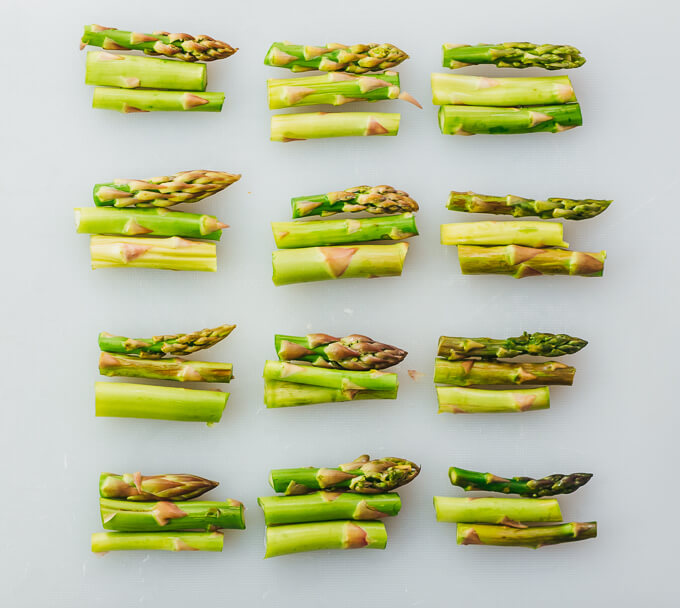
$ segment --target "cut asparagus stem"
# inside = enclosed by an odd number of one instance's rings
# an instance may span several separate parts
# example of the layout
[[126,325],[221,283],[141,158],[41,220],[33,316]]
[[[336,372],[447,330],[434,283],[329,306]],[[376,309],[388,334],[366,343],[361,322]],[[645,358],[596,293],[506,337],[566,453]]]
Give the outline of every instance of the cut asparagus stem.
[[275,469],[270,471],[269,482],[274,491],[288,495],[297,495],[319,490],[336,490],[353,492],[361,494],[377,494],[395,489],[412,481],[420,471],[420,467],[414,463],[405,459],[390,457],[373,460],[367,455],[361,455],[355,461],[332,468],[317,468]]
[[461,192],[451,191],[448,199],[447,208],[454,211],[477,213],[487,213],[520,217],[535,216],[545,219],[557,219],[580,220],[592,218],[603,212],[612,202],[611,200],[591,199],[583,199],[549,198],[543,201],[523,198],[512,195],[502,196],[492,196],[468,192]]
[[99,362],[99,370],[101,375],[112,377],[118,376],[167,380],[181,382],[202,382],[225,383],[230,382],[233,376],[231,363],[221,363],[197,361],[188,361],[178,358],[174,358],[159,360],[145,359],[123,355],[114,355],[110,353],[101,352]]
[[489,413],[522,412],[549,408],[550,402],[548,387],[525,389],[501,390],[489,390],[448,386],[446,387],[437,387],[437,394],[439,406],[439,413],[445,412],[450,413]]
[[550,70],[577,68],[584,64],[586,60],[575,47],[566,45],[543,44],[539,45],[526,42],[507,42],[509,43],[471,45],[443,44],[443,66],[454,69],[470,65],[483,64],[494,64],[498,67],[524,68],[531,67],[538,67]]
[[549,357],[555,357],[577,353],[589,343],[585,340],[564,334],[557,334],[538,332],[531,333],[525,332],[520,336],[501,339],[454,337],[441,336],[438,343],[437,356],[452,360],[464,359],[470,357],[493,358],[508,358],[526,355]]
[[278,285],[343,278],[364,278],[400,276],[408,249],[408,243],[401,242],[393,245],[368,245],[321,247],[274,251],[272,255],[273,273],[273,283]]
[[523,222],[511,221],[498,222],[494,221],[483,221],[481,222],[464,222],[441,225],[441,243],[445,245],[508,245],[513,244],[539,248],[548,246],[563,247],[570,246],[563,239],[563,225],[555,222],[521,221]]
[[321,368],[310,365],[299,365],[283,361],[266,361],[263,374],[264,380],[280,380],[288,382],[345,390],[369,390],[392,391],[398,389],[398,374],[375,370],[363,371],[357,371]]
[[336,389],[279,381],[265,380],[264,387],[264,402],[267,408],[277,408],[312,405],[316,404],[375,399],[397,399],[397,389],[387,390],[349,390]]
[[187,240],[180,237],[158,238],[145,237],[90,236],[91,265],[92,269],[119,267],[133,267],[172,270],[215,272],[217,268],[216,255],[216,247],[214,243]]
[[90,85],[120,87],[125,88],[137,88],[164,89],[190,91],[205,91],[207,80],[207,72],[206,65],[202,63],[189,63],[177,61],[142,57],[131,55],[119,55],[103,51],[92,51],[87,53],[85,82]]
[[558,502],[554,499],[514,498],[479,498],[434,496],[434,505],[437,521],[456,523],[484,523],[499,524],[519,528],[527,528],[521,522],[558,522],[563,520]]
[[140,89],[130,89],[106,87],[95,87],[93,98],[93,108],[117,111],[123,113],[162,111],[220,112],[225,98],[224,93],[218,92],[193,92]]
[[453,104],[476,106],[546,106],[576,101],[574,91],[568,76],[561,76],[526,78],[495,78],[431,73],[431,85],[433,96],[432,103],[439,106]]
[[318,112],[316,113],[304,113],[275,115],[271,117],[271,141],[279,141],[284,142],[320,138],[355,136],[396,136],[399,130],[400,114],[396,113],[346,112],[331,113]]
[[150,235],[157,236],[169,236],[190,237],[202,239],[220,240],[221,234],[221,229],[229,226],[218,221],[216,217],[176,211],[170,211],[164,208],[140,209],[119,209],[103,207],[86,207],[74,209],[77,233],[108,234],[130,236]]
[[335,43],[322,46],[315,46],[297,45],[284,42],[274,42],[265,56],[264,64],[269,66],[286,68],[296,72],[315,70],[334,72],[339,71],[355,73],[375,72],[394,67],[407,59],[408,55],[390,43],[376,44],[358,44],[350,46]]
[[326,216],[346,212],[358,212],[365,211],[376,215],[391,214],[403,212],[416,212],[419,208],[418,204],[405,192],[386,185],[374,186],[359,186],[325,194],[296,197],[291,199],[293,218],[298,218],[313,215]]
[[143,476],[139,472],[132,474],[123,474],[101,473],[99,484],[100,496],[104,498],[123,499],[130,501],[147,501],[160,500],[185,501],[202,495],[218,486],[219,483],[195,475],[179,474],[172,474]]
[[441,106],[438,114],[440,130],[443,134],[454,135],[499,134],[517,134],[539,132],[561,132],[582,125],[582,118],[579,103],[570,103],[561,105],[541,106],[534,106],[527,108],[505,108],[480,106],[446,105]]
[[355,334],[341,338],[330,336],[326,334],[317,333],[304,336],[275,335],[275,346],[277,354],[280,360],[294,360],[305,361],[319,367],[331,367],[359,371],[373,369],[384,369],[400,363],[406,356],[407,352],[393,346],[377,342],[366,336]]
[[81,49],[88,45],[100,47],[107,50],[139,50],[151,55],[162,55],[189,62],[202,61],[211,61],[231,56],[238,50],[225,43],[205,35],[193,36],[182,33],[171,33],[164,31],[156,31],[151,34],[125,31],[93,24],[84,26],[84,32],[81,42]]
[[456,467],[449,467],[449,477],[452,484],[460,487],[467,491],[479,490],[497,492],[505,494],[518,494],[522,496],[537,498],[547,496],[572,493],[588,482],[593,477],[591,473],[554,474],[538,479],[527,477],[513,477],[509,479],[489,473],[482,473],[463,469]]
[[95,382],[95,391],[96,417],[123,417],[157,419],[183,421],[200,421],[208,423],[219,422],[230,394],[218,391],[199,390],[138,384],[102,382]]
[[463,274],[502,274],[520,278],[539,275],[564,275],[594,277],[602,277],[606,252],[579,252],[553,248],[541,249],[512,245],[492,247],[470,246],[458,246],[459,263]]
[[397,493],[366,495],[338,492],[319,491],[311,494],[294,496],[277,496],[259,497],[258,502],[264,513],[265,522],[267,526],[342,519],[359,520],[373,520],[397,515],[401,507],[401,500]]
[[435,365],[434,382],[460,386],[509,385],[513,384],[572,385],[575,372],[574,368],[555,361],[540,363],[517,363],[497,361],[482,361],[469,359],[454,361],[435,359]]
[[127,532],[92,533],[91,540],[91,550],[95,553],[105,553],[111,551],[139,550],[144,551],[156,550],[171,551],[206,551],[221,552],[223,548],[223,533],[219,532],[155,532],[149,533]]
[[302,222],[272,222],[272,229],[277,247],[284,249],[317,246],[324,246],[381,240],[399,240],[418,235],[415,218],[411,212],[399,215],[373,218],[333,220],[322,220]]
[[539,548],[543,546],[588,539],[597,537],[597,522],[582,523],[578,522],[573,522],[554,526],[543,526],[519,529],[507,526],[476,524],[457,524],[457,543],[465,545],[474,544],[508,546],[519,546],[533,548]]

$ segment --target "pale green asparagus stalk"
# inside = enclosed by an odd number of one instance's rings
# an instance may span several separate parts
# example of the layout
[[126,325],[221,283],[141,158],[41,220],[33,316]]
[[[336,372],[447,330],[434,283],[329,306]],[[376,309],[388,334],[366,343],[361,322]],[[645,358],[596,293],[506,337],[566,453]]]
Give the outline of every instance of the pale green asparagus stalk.
[[499,524],[519,528],[527,528],[521,522],[558,522],[562,520],[561,511],[557,500],[553,499],[477,497],[452,497],[434,496],[434,505],[437,521],[456,523],[482,523]]
[[331,113],[319,112],[317,113],[302,113],[277,115],[271,116],[271,141],[287,142],[319,138],[354,136],[397,136],[399,128],[400,113],[341,112]]
[[445,412],[457,414],[462,413],[487,413],[520,412],[549,408],[550,404],[549,391],[548,387],[525,389],[501,390],[490,390],[448,386],[436,388],[439,405],[439,413]]
[[105,553],[110,551],[129,550],[139,550],[146,551],[153,550],[176,551],[212,551],[221,552],[223,547],[223,532],[193,532],[177,531],[175,532],[153,532],[149,533],[131,532],[116,532],[96,533],[91,535],[91,550],[95,553]]
[[522,221],[482,221],[478,222],[465,222],[446,224],[441,224],[441,243],[445,245],[521,245],[529,247],[566,247],[570,245],[563,240],[563,225],[556,222]]
[[397,399],[398,389],[382,390],[371,390],[337,389],[301,384],[290,382],[270,380],[265,380],[264,387],[264,402],[267,408],[277,408],[302,406],[318,404],[364,400],[387,399]]
[[149,89],[131,89],[107,87],[95,87],[93,98],[93,108],[117,111],[123,113],[131,113],[160,111],[220,112],[225,98],[224,92],[203,92],[173,91]]
[[267,380],[277,380],[343,390],[357,390],[392,391],[398,389],[398,376],[394,373],[385,372],[374,369],[367,371],[356,371],[340,369],[331,369],[318,367],[310,365],[300,365],[284,361],[266,361],[263,376]]
[[457,543],[465,545],[471,544],[509,546],[519,546],[533,548],[539,548],[543,546],[594,538],[597,536],[597,522],[572,522],[554,526],[542,526],[520,529],[507,526],[476,524],[457,524]]

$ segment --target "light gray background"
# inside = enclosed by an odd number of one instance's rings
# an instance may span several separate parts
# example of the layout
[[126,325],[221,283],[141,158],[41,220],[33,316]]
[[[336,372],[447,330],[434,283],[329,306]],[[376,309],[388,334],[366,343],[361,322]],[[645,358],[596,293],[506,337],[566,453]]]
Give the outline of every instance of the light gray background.
[[[416,2],[364,3],[117,1],[16,2],[3,2],[2,168],[2,371],[0,577],[3,600],[16,607],[167,606],[468,606],[675,605],[675,526],[678,402],[669,386],[677,365],[677,200],[677,4],[668,1],[535,3]],[[440,70],[440,43],[509,40],[570,43],[582,49],[589,63],[569,73],[583,108],[585,126],[565,134],[460,138],[440,136],[429,97],[429,72]],[[71,207],[91,205],[91,184],[117,177],[145,177],[198,167],[243,172],[242,181],[198,207],[232,224],[220,244],[217,274],[89,270],[88,237],[74,233]],[[399,137],[269,143],[269,111],[266,106],[265,79],[289,74],[261,65],[270,41],[283,39],[304,43],[390,41],[407,50],[413,57],[400,67],[403,86],[423,102],[424,111],[398,101],[370,107],[403,113]],[[263,561],[263,521],[255,497],[270,493],[266,474],[271,467],[342,463],[362,453],[405,456],[423,464],[422,476],[402,491],[403,513],[390,521],[388,550],[306,554]],[[419,226],[401,278],[340,281],[274,288],[270,281],[271,221],[289,218],[289,197],[362,184],[392,183],[420,201]],[[197,424],[94,418],[93,384],[98,378],[96,336],[101,329],[133,336],[198,329],[224,322],[239,324],[233,335],[209,352],[209,358],[234,362],[236,375],[223,421],[212,428]],[[597,220],[566,223],[566,237],[574,249],[609,251],[604,279],[461,277],[454,250],[439,245],[439,223],[477,219],[449,212],[442,206],[450,188],[500,194],[613,198],[617,202]],[[92,89],[83,84],[85,55],[77,49],[82,24],[93,22],[146,32],[159,28],[210,34],[242,48],[233,58],[209,65],[209,89],[227,92],[222,114],[119,114],[90,109]],[[100,530],[96,486],[99,471],[195,472],[223,482],[212,498],[240,498],[248,506],[246,532],[227,531],[223,554],[118,553],[99,558],[89,552],[89,534]],[[578,368],[575,387],[555,387],[551,410],[521,415],[438,416],[430,372],[439,334],[509,336],[525,329],[573,333],[592,341],[585,350],[567,360]],[[567,520],[599,520],[599,539],[539,551],[455,546],[455,526],[435,523],[431,495],[458,493],[447,481],[447,467],[453,464],[505,474],[543,474],[584,470],[597,474],[587,487],[560,500]],[[261,369],[276,333],[364,333],[409,349],[398,400],[266,411],[262,403]],[[532,74],[488,68],[461,72],[503,76]],[[407,368],[425,373],[420,383],[407,377]]]

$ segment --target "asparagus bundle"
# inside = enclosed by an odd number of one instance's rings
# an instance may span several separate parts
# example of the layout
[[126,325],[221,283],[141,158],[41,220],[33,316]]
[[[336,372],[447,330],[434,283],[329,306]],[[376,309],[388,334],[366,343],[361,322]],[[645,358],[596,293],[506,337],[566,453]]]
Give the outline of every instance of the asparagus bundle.
[[418,212],[419,206],[407,193],[385,185],[375,186],[359,186],[325,194],[295,197],[291,199],[293,218],[298,218],[313,215],[326,216],[346,212],[359,212],[364,211],[377,215],[411,212]]
[[520,528],[498,525],[472,524],[458,524],[457,531],[457,543],[465,545],[472,544],[508,546],[518,546],[534,548],[539,548],[543,546],[594,538],[597,536],[597,522],[572,522],[553,526],[545,526],[525,528]]
[[233,376],[233,367],[231,363],[225,363],[194,361],[189,361],[179,358],[173,358],[160,360],[148,359],[123,355],[114,355],[110,353],[101,352],[99,362],[99,370],[101,375],[113,377],[117,376],[156,379],[183,382],[215,382],[226,383],[230,382]]
[[219,483],[195,475],[173,474],[143,476],[138,472],[133,474],[123,474],[101,473],[99,483],[99,490],[101,498],[124,499],[130,501],[147,501],[158,500],[185,501],[199,496],[217,487]]
[[555,361],[543,363],[518,363],[468,359],[453,361],[442,359],[435,359],[434,383],[462,386],[526,384],[572,385],[575,372],[574,368]]
[[527,389],[499,390],[489,390],[452,386],[436,387],[439,406],[439,413],[445,412],[457,414],[462,413],[484,413],[523,412],[531,410],[546,409],[550,407],[549,387],[542,387]]
[[300,406],[327,403],[374,399],[397,399],[397,389],[379,390],[338,389],[272,380],[264,380],[264,402],[267,408],[276,408]]
[[123,113],[132,113],[156,111],[220,112],[225,98],[224,93],[218,92],[199,92],[175,91],[144,89],[129,89],[106,87],[95,87],[93,97],[93,108],[117,111]]
[[483,359],[491,359],[499,357],[510,358],[525,355],[548,357],[554,357],[577,353],[589,343],[582,339],[564,334],[557,334],[538,332],[532,333],[524,332],[521,336],[502,339],[452,337],[443,336],[439,338],[437,356],[454,361],[470,357],[479,357]]
[[374,369],[367,371],[355,371],[340,369],[329,369],[317,367],[310,365],[300,365],[282,361],[266,361],[263,375],[266,380],[282,380],[288,382],[345,390],[368,390],[391,391],[398,390],[398,379],[397,374],[384,372]]
[[500,524],[516,528],[527,528],[522,522],[558,522],[562,520],[562,514],[557,500],[553,499],[518,498],[475,498],[434,496],[434,505],[437,521],[457,523],[481,523]]
[[575,47],[566,45],[543,44],[539,45],[526,42],[509,42],[497,44],[483,44],[475,45],[443,44],[443,66],[454,69],[470,65],[485,64],[494,64],[498,67],[524,68],[531,67],[538,67],[550,70],[577,68],[584,64],[586,60]]
[[520,222],[512,221],[501,222],[491,221],[469,222],[446,224],[441,224],[441,243],[445,245],[521,245],[529,247],[568,247],[568,243],[563,240],[563,227],[561,223],[550,222],[524,221]]
[[91,537],[91,550],[95,553],[103,553],[119,550],[142,550],[146,551],[153,550],[178,551],[214,551],[221,552],[223,547],[223,534],[219,532],[155,532],[149,533],[127,532],[107,532],[105,533],[94,533]]
[[313,113],[275,115],[271,117],[271,141],[277,141],[286,142],[320,138],[355,136],[396,136],[399,130],[400,114],[392,113],[348,112],[332,113],[319,112]]

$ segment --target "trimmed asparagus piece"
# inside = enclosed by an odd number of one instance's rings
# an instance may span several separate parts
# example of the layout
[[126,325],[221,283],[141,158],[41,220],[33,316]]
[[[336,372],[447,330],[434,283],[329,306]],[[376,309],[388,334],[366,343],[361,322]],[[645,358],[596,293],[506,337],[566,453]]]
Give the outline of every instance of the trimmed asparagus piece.
[[441,225],[441,243],[445,245],[505,245],[514,244],[540,248],[549,246],[562,247],[570,246],[563,239],[563,225],[555,222],[524,221],[520,222],[512,221],[499,222],[493,221],[482,221],[480,222],[464,222]]
[[438,343],[437,356],[454,361],[470,357],[491,358],[510,358],[525,355],[548,357],[555,357],[577,353],[589,343],[585,340],[564,334],[557,334],[537,332],[529,333],[525,331],[521,336],[502,339],[453,337],[441,336]]
[[527,384],[572,385],[575,372],[574,368],[555,361],[540,363],[518,363],[495,361],[484,361],[469,359],[454,361],[450,361],[443,359],[435,359],[435,365],[434,382],[459,386]]
[[95,391],[96,417],[123,417],[157,419],[183,421],[200,421],[208,423],[219,422],[230,394],[217,391],[200,390],[140,384],[102,382],[95,382]]
[[366,336],[355,334],[341,338],[334,337],[326,334],[317,333],[301,336],[275,335],[275,346],[277,354],[280,360],[294,360],[305,361],[319,367],[331,367],[359,371],[388,368],[401,362],[408,353],[404,350],[385,344],[377,342]]
[[350,493],[320,491],[311,494],[292,496],[277,496],[259,497],[258,502],[264,513],[265,522],[267,526],[308,522],[344,519],[359,520],[373,520],[397,515],[401,507],[401,500],[397,493],[376,494],[364,496]]
[[476,524],[458,524],[457,529],[457,543],[465,545],[473,544],[507,546],[519,546],[533,548],[539,548],[543,546],[588,539],[597,537],[597,522],[582,523],[578,522],[573,522],[554,526],[541,526],[521,529],[507,526]]
[[520,278],[539,275],[562,275],[596,277],[602,277],[606,252],[579,252],[554,248],[540,249],[514,245],[492,247],[468,246],[458,246],[459,263],[463,274],[502,274]]
[[272,253],[273,274],[272,281],[277,285],[345,278],[364,278],[400,276],[408,249],[408,243],[402,242],[391,245],[368,245],[320,247],[285,250],[279,250]]
[[147,501],[160,500],[185,501],[199,496],[217,487],[219,483],[195,475],[179,474],[172,474],[143,476],[138,472],[133,474],[122,474],[102,473],[99,482],[99,488],[100,496],[104,498],[123,499],[130,501]]
[[480,106],[444,105],[440,107],[438,115],[440,129],[442,134],[455,135],[498,134],[517,134],[539,132],[561,132],[582,125],[582,117],[579,103],[568,103],[568,104],[544,106],[533,106],[529,108],[494,107]]
[[346,212],[359,212],[363,211],[378,215],[405,212],[417,212],[420,206],[407,193],[385,185],[375,186],[360,186],[326,194],[296,197],[291,199],[293,218],[298,218],[313,215],[326,216]]
[[84,32],[81,41],[81,49],[88,45],[97,46],[107,50],[139,50],[150,55],[162,55],[189,62],[202,61],[211,61],[231,56],[238,50],[225,43],[205,35],[192,36],[184,33],[170,33],[166,31],[155,31],[151,34],[125,31],[93,24],[84,26]]
[[449,470],[449,477],[452,484],[460,487],[467,491],[483,490],[536,498],[541,497],[572,493],[588,482],[592,477],[592,473],[554,474],[538,479],[527,477],[513,477],[508,479],[489,473],[481,473],[451,466]]
[[93,97],[93,108],[117,111],[123,113],[162,111],[220,112],[225,98],[224,92],[191,92],[148,89],[130,89],[107,87],[95,87]]
[[487,44],[473,45],[443,44],[443,66],[454,69],[470,65],[485,64],[494,64],[498,67],[524,68],[531,67],[539,67],[550,70],[577,68],[584,64],[586,60],[575,47],[566,45],[543,44],[539,45],[526,42],[509,42],[491,45]]
[[356,219],[330,220],[320,220],[304,222],[272,222],[272,229],[277,247],[284,249],[315,246],[324,246],[380,240],[399,240],[418,235],[415,218],[411,212],[399,215],[383,217]]
[[226,383],[230,382],[233,376],[232,363],[221,363],[197,361],[189,361],[179,358],[174,358],[159,360],[145,359],[123,355],[114,355],[110,353],[101,352],[99,362],[99,370],[101,375],[112,377],[118,376],[167,380],[181,382],[213,382]]
[[488,213],[518,217],[536,216],[545,219],[557,219],[580,220],[592,218],[603,212],[612,202],[612,200],[551,198],[543,201],[523,198],[512,195],[502,196],[492,196],[469,192],[461,192],[451,191],[446,205],[449,210],[476,213]]
[[346,112],[331,113],[318,112],[316,113],[304,113],[275,115],[271,117],[271,141],[278,141],[285,142],[321,138],[353,136],[396,136],[399,130],[400,114],[396,113]]
[[437,387],[437,394],[439,406],[439,413],[445,412],[450,413],[490,413],[521,412],[549,408],[550,402],[548,387],[525,389],[501,390],[489,390],[460,387],[448,387]]
[[288,382],[345,390],[398,390],[398,374],[385,372],[373,369],[368,371],[355,371],[340,369],[329,369],[317,367],[310,365],[300,365],[283,361],[266,361],[264,369],[263,376],[266,380],[282,380]]
[[563,520],[558,502],[554,499],[512,498],[486,498],[452,497],[434,496],[434,505],[437,521],[456,523],[481,523],[500,524],[517,528],[527,528],[521,522],[558,522]]
[[264,387],[264,402],[267,408],[274,408],[302,406],[325,403],[342,402],[373,399],[397,399],[397,389],[387,390],[371,390],[337,389],[271,380],[265,380]]
[[124,550],[141,550],[145,551],[154,550],[177,551],[212,551],[221,552],[223,547],[223,534],[219,532],[155,532],[149,533],[127,532],[109,532],[105,533],[94,533],[91,537],[91,550],[95,553],[105,553],[109,551]]

